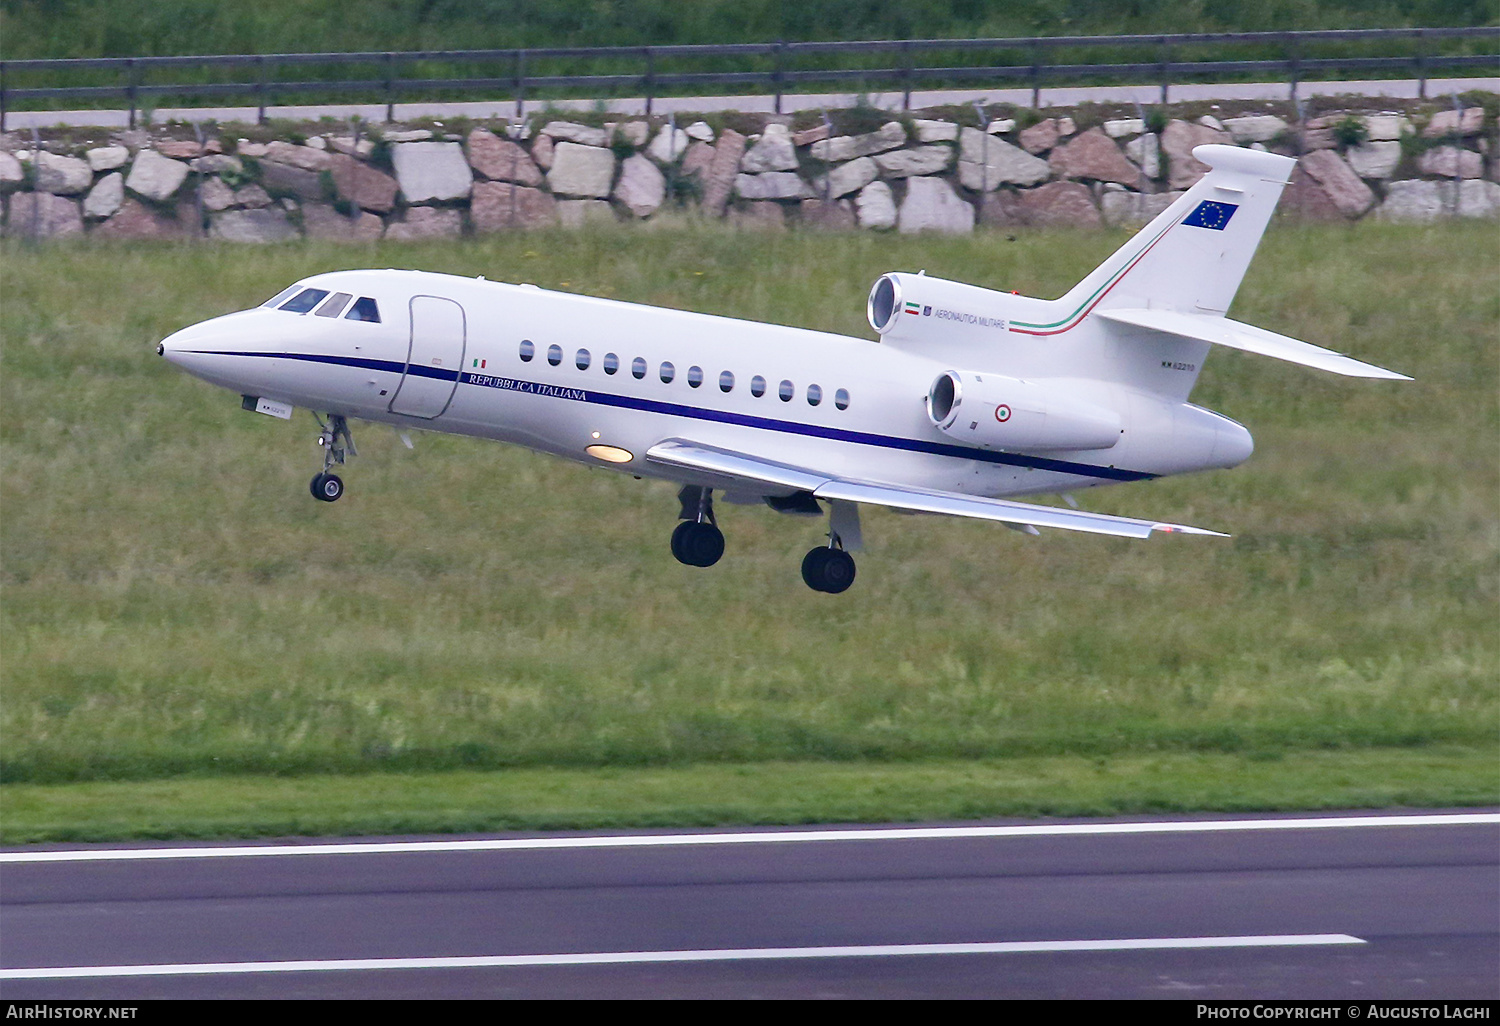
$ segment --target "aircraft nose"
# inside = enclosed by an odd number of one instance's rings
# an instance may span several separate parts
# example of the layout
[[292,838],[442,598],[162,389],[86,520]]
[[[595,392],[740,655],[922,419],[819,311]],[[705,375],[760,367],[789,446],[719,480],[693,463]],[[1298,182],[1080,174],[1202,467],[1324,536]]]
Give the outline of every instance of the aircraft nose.
[[181,363],[177,356],[186,348],[184,336],[192,329],[183,329],[176,332],[159,342],[156,348],[156,353],[174,363]]

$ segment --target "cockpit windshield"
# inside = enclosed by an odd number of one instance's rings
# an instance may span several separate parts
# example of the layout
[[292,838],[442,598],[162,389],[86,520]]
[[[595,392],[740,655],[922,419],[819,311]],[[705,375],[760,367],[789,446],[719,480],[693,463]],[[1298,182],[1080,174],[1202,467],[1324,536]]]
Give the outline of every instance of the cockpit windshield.
[[[316,316],[335,318],[343,312],[351,297],[350,293],[335,293],[329,298],[331,290],[293,286],[261,305],[266,308],[276,308],[290,313],[304,314],[316,309]],[[369,297],[360,297],[348,306],[348,312],[343,314],[344,319],[376,323],[380,323],[381,319],[376,300]]]
[[264,308],[274,308],[280,305],[281,302],[300,291],[301,286],[294,284],[279,293],[267,301],[260,305]]
[[281,310],[296,313],[305,313],[314,307],[329,295],[329,290],[312,288],[308,288],[303,290],[297,295],[280,306]]

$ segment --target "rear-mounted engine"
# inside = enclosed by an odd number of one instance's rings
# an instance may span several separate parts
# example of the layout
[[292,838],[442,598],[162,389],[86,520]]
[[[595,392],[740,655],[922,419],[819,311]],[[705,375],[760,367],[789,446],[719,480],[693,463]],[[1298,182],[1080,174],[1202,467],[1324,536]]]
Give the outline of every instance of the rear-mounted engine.
[[1116,445],[1122,431],[1121,417],[1115,412],[1035,383],[995,374],[948,371],[934,380],[927,397],[928,416],[934,425],[954,439],[983,448],[1016,451],[1105,449]]

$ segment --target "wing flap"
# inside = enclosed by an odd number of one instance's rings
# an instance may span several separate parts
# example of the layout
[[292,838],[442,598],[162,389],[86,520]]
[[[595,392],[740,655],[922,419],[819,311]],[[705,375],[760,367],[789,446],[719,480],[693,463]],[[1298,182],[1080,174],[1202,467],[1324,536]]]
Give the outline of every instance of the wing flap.
[[1104,320],[1245,351],[1347,376],[1397,380],[1413,380],[1408,376],[1355,360],[1334,351],[1227,318],[1152,309],[1113,309],[1096,313]]
[[761,486],[808,491],[819,499],[881,505],[907,511],[968,517],[1019,526],[1044,527],[1121,537],[1144,538],[1155,532],[1228,537],[1221,533],[1179,524],[1157,522],[909,487],[846,480],[743,454],[673,438],[649,448],[646,459],[659,464],[727,477]]

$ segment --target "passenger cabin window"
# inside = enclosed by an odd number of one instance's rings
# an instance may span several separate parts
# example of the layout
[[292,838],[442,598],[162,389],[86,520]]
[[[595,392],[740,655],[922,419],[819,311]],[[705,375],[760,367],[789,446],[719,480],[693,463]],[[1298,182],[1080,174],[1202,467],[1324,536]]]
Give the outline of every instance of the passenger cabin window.
[[278,306],[285,300],[301,290],[301,285],[294,285],[285,289],[269,300],[260,305],[265,308],[274,308]]
[[835,404],[837,409],[841,411],[847,409],[850,404],[850,397],[849,393],[846,389],[840,388],[835,392]]
[[618,355],[613,353],[608,353],[604,356],[602,365],[604,372],[608,375],[614,375],[618,370],[620,365]]
[[673,381],[675,377],[675,368],[673,364],[669,362],[663,362],[660,367],[660,380],[664,383],[669,383]]
[[591,360],[591,353],[586,349],[581,349],[577,351],[575,359],[576,366],[580,370],[585,370],[590,366]]
[[349,293],[335,293],[316,310],[315,316],[330,318],[338,317],[352,298]]
[[292,299],[284,303],[279,309],[300,314],[308,312],[329,295],[329,290],[307,288]]
[[376,301],[369,297],[361,297],[355,301],[345,319],[376,323],[380,323],[381,319]]
[[647,371],[647,363],[644,358],[638,357],[632,361],[632,374],[635,379],[643,379]]
[[816,407],[821,403],[823,396],[822,390],[820,386],[816,384],[812,384],[808,386],[806,395],[809,405]]
[[761,397],[765,394],[767,386],[766,379],[759,375],[752,377],[751,386],[751,392],[753,396],[757,398]]
[[561,364],[562,358],[562,351],[559,345],[554,344],[548,347],[547,359],[549,364],[555,367]]
[[695,366],[691,366],[688,371],[687,378],[688,384],[693,388],[700,387],[704,379],[704,375],[701,367]]
[[783,380],[779,386],[778,395],[782,402],[788,402],[794,397],[795,387],[790,380]]
[[735,382],[735,378],[732,372],[726,370],[722,372],[719,378],[719,386],[722,392],[728,393],[733,390]]
[[519,355],[522,362],[530,362],[533,358],[535,354],[535,345],[530,339],[521,341],[519,349]]

